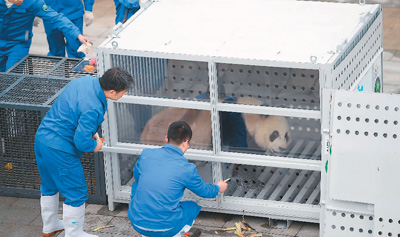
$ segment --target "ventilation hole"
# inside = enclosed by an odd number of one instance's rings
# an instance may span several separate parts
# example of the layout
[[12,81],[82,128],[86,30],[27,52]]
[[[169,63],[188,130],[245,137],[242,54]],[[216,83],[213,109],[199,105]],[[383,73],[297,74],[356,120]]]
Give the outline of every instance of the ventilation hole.
[[351,107],[351,103],[349,103],[346,105],[350,108]]
[[342,225],[340,229],[343,231],[345,230],[345,227],[343,226]]
[[387,220],[390,222],[388,223],[393,223],[393,220],[391,219]]
[[376,107],[375,105],[375,109],[378,110],[380,110],[378,109],[380,108],[378,104]]
[[359,104],[357,104],[356,107],[359,108],[362,106]]
[[378,235],[382,235],[382,232],[380,231],[379,230]]
[[348,122],[349,121],[352,119],[349,117],[346,118]]
[[398,109],[400,108],[396,107],[394,109],[396,112],[400,110]]
[[379,222],[383,222],[383,218],[379,218]]
[[368,117],[367,119],[366,117],[365,122],[368,123],[369,121]]
[[377,123],[380,121],[377,119],[375,119],[374,122]]
[[177,66],[173,65],[172,64],[172,68],[175,68]]
[[384,120],[384,124],[388,124],[388,120]]
[[372,230],[368,230],[368,233],[371,234],[372,234]]
[[358,118],[357,116],[356,121],[359,122],[360,120],[359,116]]
[[374,135],[376,138],[378,135],[378,133],[375,132]]
[[342,213],[341,216],[344,217],[347,215],[344,213]]
[[389,231],[388,236],[392,236],[392,233],[390,232]]
[[336,229],[336,226],[334,225],[332,225],[332,229]]
[[373,219],[372,215],[371,217],[370,215],[369,220],[372,221]]
[[360,215],[360,219],[364,219],[364,216],[362,215]]
[[348,229],[352,232],[355,230],[353,229],[355,228],[351,227]]
[[397,135],[395,134],[393,134],[393,138],[396,139],[397,137]]
[[340,133],[340,129],[337,129],[337,133]]
[[341,107],[342,105],[341,101],[340,103],[339,101],[338,106]]
[[369,109],[370,107],[370,105],[366,105],[366,109]]
[[337,119],[340,120],[341,120],[341,116],[338,116]]
[[387,134],[385,132],[383,135],[384,138],[387,138]]
[[353,214],[351,214],[350,217],[353,218],[356,216]]
[[348,130],[346,130],[346,134],[349,134],[351,132]]
[[388,112],[389,108],[388,106],[387,106],[385,106],[385,110],[387,110]]
[[360,233],[363,233],[363,229],[361,227],[359,230]]
[[394,121],[394,125],[397,125],[398,123],[398,121]]

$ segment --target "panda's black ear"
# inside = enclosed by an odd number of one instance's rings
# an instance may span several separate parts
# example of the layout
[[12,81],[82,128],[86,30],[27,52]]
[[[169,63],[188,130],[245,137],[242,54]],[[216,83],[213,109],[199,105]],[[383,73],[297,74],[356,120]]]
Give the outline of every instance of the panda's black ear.
[[274,142],[274,140],[277,140],[275,139],[279,137],[279,132],[275,130],[270,136],[269,138],[271,142]]

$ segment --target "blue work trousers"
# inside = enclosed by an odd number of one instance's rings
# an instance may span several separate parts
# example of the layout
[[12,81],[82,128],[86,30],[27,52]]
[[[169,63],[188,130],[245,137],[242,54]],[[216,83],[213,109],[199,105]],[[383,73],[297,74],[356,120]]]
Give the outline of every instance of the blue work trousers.
[[50,196],[60,192],[66,199],[64,203],[74,207],[78,207],[85,203],[88,198],[88,188],[85,179],[82,164],[81,166],[80,158],[73,155],[47,146],[38,141],[35,141],[35,152],[37,165],[41,179],[41,184],[40,191],[43,196]]
[[16,41],[9,41],[0,39],[0,72],[4,72],[6,71],[18,62],[27,55],[28,55],[31,44],[31,39],[27,41],[22,42]]
[[183,210],[183,219],[177,220],[176,221],[176,225],[171,230],[163,232],[151,231],[147,231],[136,227],[132,221],[132,217],[130,211],[128,211],[128,217],[130,220],[134,229],[139,233],[145,236],[158,237],[170,237],[175,235],[186,225],[192,226],[192,225],[194,221],[197,217],[201,209],[201,206],[197,205],[198,204],[193,201],[181,201],[180,204]]
[[[80,47],[81,43],[78,39],[67,39],[61,31],[53,27],[49,24],[44,23],[45,31],[47,35],[47,39],[49,47],[49,51],[48,56],[56,56],[65,57],[65,50],[68,54],[68,57],[73,58],[83,58],[85,55],[81,52],[77,52],[77,49]],[[75,26],[79,28],[80,32],[83,32],[83,19],[82,17],[71,21]]]

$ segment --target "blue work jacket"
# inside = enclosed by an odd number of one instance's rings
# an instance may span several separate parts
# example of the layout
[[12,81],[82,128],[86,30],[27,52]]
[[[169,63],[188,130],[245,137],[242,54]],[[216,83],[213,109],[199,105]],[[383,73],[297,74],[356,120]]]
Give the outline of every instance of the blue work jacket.
[[[44,0],[26,0],[19,6],[13,4],[9,9],[3,0],[0,0],[0,45],[6,43],[27,41],[31,39],[33,35],[32,32],[33,22],[36,15],[44,21],[55,26],[55,27],[63,32],[65,36],[75,40],[81,33],[78,28],[74,25],[66,18],[49,7],[45,4]],[[2,39],[5,42],[1,42]]]
[[125,23],[126,19],[127,20],[133,15],[140,9],[139,0],[114,0],[115,5],[116,9],[116,15],[115,24],[119,23],[120,22]]
[[81,0],[47,0],[46,2],[50,7],[56,11],[64,14],[68,19],[73,20],[77,19],[82,17],[84,13],[84,10],[88,11],[92,11],[93,9],[94,0],[83,0],[83,4]]
[[101,124],[104,120],[104,115],[107,109],[107,101],[98,79],[90,76],[86,76],[72,81],[68,84],[62,93],[58,97],[55,102],[42,121],[37,131],[35,139],[41,143],[55,149],[69,153],[79,157],[85,152],[92,152],[98,143],[92,138]]
[[154,230],[167,230],[172,228],[182,219],[184,214],[180,202],[186,188],[187,188],[197,195],[204,198],[212,198],[217,196],[219,191],[219,186],[215,184],[207,183],[199,176],[195,164],[191,163],[184,157],[181,149],[174,145],[166,144],[162,148],[156,149],[144,149],[134,168],[134,177],[136,181],[132,186],[131,203],[130,201],[129,210],[133,224],[139,227]]

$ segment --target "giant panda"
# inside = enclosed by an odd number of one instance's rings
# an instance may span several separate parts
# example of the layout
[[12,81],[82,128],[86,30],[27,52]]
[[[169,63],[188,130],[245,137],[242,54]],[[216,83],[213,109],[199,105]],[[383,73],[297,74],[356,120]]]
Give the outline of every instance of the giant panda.
[[[170,107],[153,116],[147,123],[141,135],[141,142],[144,144],[164,145],[165,139],[169,125],[173,122],[178,121],[184,121],[188,123],[192,129],[193,135],[191,142],[193,148],[206,149],[210,149],[211,147],[212,136],[211,123],[211,111],[177,108],[172,108]],[[272,152],[277,152],[286,148],[290,137],[290,128],[286,118],[279,116],[271,116],[252,114],[243,114],[246,127],[248,133],[255,141],[255,142],[261,149]],[[241,97],[237,99],[237,103],[241,104],[256,105],[260,105],[263,103],[256,99],[249,97]]]
[[[243,114],[247,130],[250,136],[254,138],[255,142],[258,146],[264,150],[269,151],[274,153],[286,149],[290,138],[290,127],[288,122],[285,117],[279,116],[252,114]],[[262,102],[260,100],[250,97],[241,97],[237,99],[237,104],[256,105],[262,105]]]
[[176,121],[185,121],[191,127],[193,134],[191,141],[192,147],[202,149],[207,149],[211,148],[211,139],[212,135],[211,126],[211,111],[189,109],[177,108],[170,107],[165,109],[151,118],[147,123],[142,133],[141,138],[141,142],[144,144],[148,144],[163,145],[165,142],[165,137],[167,134],[168,128],[170,124]]

